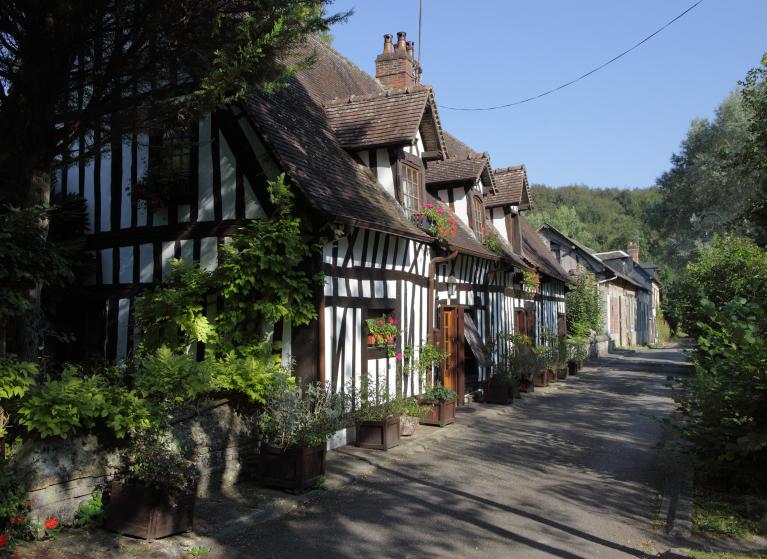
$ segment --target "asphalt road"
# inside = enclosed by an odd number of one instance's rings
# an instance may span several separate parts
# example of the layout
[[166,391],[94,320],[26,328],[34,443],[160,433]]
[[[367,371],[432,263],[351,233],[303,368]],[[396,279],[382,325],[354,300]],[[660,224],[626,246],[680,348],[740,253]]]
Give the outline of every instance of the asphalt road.
[[381,464],[350,484],[327,491],[281,518],[216,537],[209,557],[312,558],[408,557],[561,558],[565,559],[647,557],[663,549],[658,523],[661,490],[663,486],[666,430],[660,421],[674,409],[666,379],[683,357],[678,350],[655,350],[600,361],[584,373],[516,401],[511,408],[499,413],[482,413],[482,407],[460,414],[461,427],[440,435],[439,442],[421,450],[388,457],[372,456]]

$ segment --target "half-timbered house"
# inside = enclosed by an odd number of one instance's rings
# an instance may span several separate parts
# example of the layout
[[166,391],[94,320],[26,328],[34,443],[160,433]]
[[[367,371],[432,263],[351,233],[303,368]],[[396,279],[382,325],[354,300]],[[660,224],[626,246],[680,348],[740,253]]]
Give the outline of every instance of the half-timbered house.
[[[376,77],[368,75],[317,38],[308,38],[300,54],[313,56],[313,64],[293,75],[288,86],[272,93],[254,92],[242,102],[204,117],[182,143],[172,136],[155,139],[140,135],[95,140],[105,157],[61,170],[56,183],[59,191],[79,193],[86,199],[91,222],[88,243],[98,262],[98,273],[74,300],[79,309],[79,330],[104,332],[90,343],[108,359],[119,359],[131,353],[140,334],[133,329],[132,299],[143,290],[166,279],[172,258],[184,258],[211,270],[216,266],[219,247],[245,220],[262,218],[272,210],[265,185],[283,172],[296,191],[302,217],[319,226],[331,223],[343,233],[324,247],[316,265],[325,281],[316,293],[317,319],[309,326],[275,325],[274,337],[282,342],[283,359],[295,362],[296,374],[307,379],[327,381],[338,391],[357,386],[369,379],[410,395],[421,392],[420,379],[398,375],[398,359],[367,343],[365,320],[386,314],[397,318],[402,334],[395,353],[412,346],[416,359],[419,346],[430,341],[449,354],[437,378],[463,395],[492,372],[493,356],[485,349],[498,333],[512,333],[522,325],[537,339],[544,328],[555,329],[564,308],[565,275],[520,214],[529,204],[526,174],[521,187],[506,185],[508,170],[493,171],[488,155],[475,152],[442,130],[433,89],[420,83],[420,69],[403,32],[395,45],[387,34],[383,51],[375,60]],[[439,197],[457,217],[455,234],[442,243],[417,224],[420,207]],[[142,204],[141,180],[160,161],[178,177],[178,186],[158,204]],[[540,295],[522,289],[521,272],[535,269],[544,276]],[[494,253],[482,241],[492,226],[502,240],[502,250]]]

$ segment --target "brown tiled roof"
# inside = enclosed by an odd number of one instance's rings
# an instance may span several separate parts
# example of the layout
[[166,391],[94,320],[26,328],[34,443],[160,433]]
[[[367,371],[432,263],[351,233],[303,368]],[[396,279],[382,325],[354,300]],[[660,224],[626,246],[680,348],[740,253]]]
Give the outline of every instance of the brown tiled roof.
[[574,282],[551,253],[549,249],[540,237],[535,229],[524,216],[520,215],[521,234],[523,243],[523,252],[525,257],[541,272],[554,278],[569,284]]
[[514,205],[519,206],[522,210],[529,206],[529,193],[525,192],[526,180],[526,171],[524,165],[515,166],[494,170],[493,173],[497,194],[486,196],[485,202],[487,207],[493,207],[509,205]]
[[473,183],[477,180],[488,165],[488,161],[485,157],[480,157],[475,159],[455,158],[449,158],[443,161],[437,161],[429,162],[426,171],[426,184],[432,184],[450,182],[458,182],[469,181]]
[[368,168],[354,160],[339,143],[324,113],[322,103],[324,94],[336,96],[374,93],[381,90],[379,83],[354,67],[329,47],[317,39],[311,37],[304,48],[308,54],[314,54],[315,64],[292,77],[288,86],[270,94],[262,92],[250,94],[243,104],[246,113],[254,127],[285,170],[315,208],[329,217],[343,222],[417,238],[427,238],[425,234],[408,220],[399,206],[381,186]]
[[477,157],[482,155],[481,153],[477,152],[448,132],[444,131],[444,137],[448,155],[448,157],[456,157],[460,158]]
[[431,90],[427,87],[421,86],[413,90],[392,90],[385,93],[360,97],[354,96],[338,99],[325,103],[325,110],[329,123],[341,145],[348,149],[405,143],[415,140],[423,115],[431,97]]

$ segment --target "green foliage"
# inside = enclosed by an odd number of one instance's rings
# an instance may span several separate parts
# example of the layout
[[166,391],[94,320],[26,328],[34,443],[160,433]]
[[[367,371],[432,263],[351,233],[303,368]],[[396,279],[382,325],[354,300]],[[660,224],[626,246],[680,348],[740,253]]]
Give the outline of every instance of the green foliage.
[[88,501],[79,505],[74,518],[74,525],[80,527],[95,528],[101,526],[104,518],[104,510],[102,500],[102,494],[99,492],[94,492]]
[[694,498],[692,516],[692,528],[694,532],[709,536],[728,536],[747,537],[767,533],[767,517],[759,523],[759,516],[767,512],[756,507],[743,507],[742,496],[737,495],[713,493],[696,487]]
[[599,333],[603,327],[603,316],[599,292],[593,274],[582,271],[576,277],[576,283],[566,295],[567,320],[567,328],[570,335],[581,337],[588,337],[590,329]]
[[146,295],[137,299],[135,307],[136,319],[141,326],[142,335],[141,340],[142,352],[153,352],[162,346],[168,346],[177,351],[188,351],[192,343],[209,343],[215,339],[215,329],[204,313],[204,297],[213,287],[212,273],[184,261],[173,259],[171,263],[171,271],[168,282],[160,288],[152,290]]
[[438,383],[434,386],[430,387],[423,391],[422,398],[425,400],[444,401],[456,398],[457,394],[455,391],[446,388],[440,383]]
[[134,385],[140,397],[163,404],[164,408],[168,410],[173,406],[194,398],[210,389],[211,381],[211,368],[204,363],[197,362],[194,356],[186,354],[175,354],[169,348],[162,346],[154,353],[137,358],[135,365],[134,379]]
[[139,482],[147,486],[167,491],[173,496],[191,491],[198,476],[193,464],[183,456],[180,448],[170,438],[155,431],[139,431],[132,434],[131,443],[126,456],[127,470],[125,474],[126,480]]
[[34,387],[21,402],[19,408],[20,421],[30,432],[35,431],[42,437],[57,436],[65,438],[79,429],[93,430],[97,425],[103,425],[113,430],[118,437],[124,437],[130,429],[145,424],[149,417],[149,412],[144,403],[135,393],[122,386],[112,384],[106,376],[97,374],[86,375],[74,365],[66,365],[58,379],[47,379],[41,384]]
[[435,346],[430,343],[425,343],[417,348],[417,353],[412,346],[406,346],[403,350],[402,372],[405,374],[415,374],[422,385],[427,375],[432,373],[435,367],[438,367],[446,355],[439,351]]
[[488,227],[483,227],[483,234],[484,234],[482,242],[485,247],[492,252],[496,254],[501,254],[503,250],[503,246],[496,232],[495,227],[491,226],[486,226]]
[[349,383],[345,391],[348,396],[351,407],[354,411],[351,418],[355,421],[382,421],[393,416],[400,416],[408,410],[411,399],[400,394],[392,394],[384,381],[376,383],[375,379],[369,378],[366,384],[360,387],[353,387]]
[[20,361],[13,357],[0,357],[0,400],[5,400],[24,396],[34,383],[34,378],[38,371],[37,367],[34,363],[24,362]]
[[329,386],[320,383],[297,386],[286,376],[274,383],[259,420],[259,425],[267,443],[277,448],[304,447],[315,447],[324,446],[328,438],[343,426],[347,415],[345,397],[339,393],[333,393]]
[[756,301],[767,301],[767,252],[748,239],[729,235],[720,237],[716,237],[701,251],[698,259],[688,265],[683,273],[670,288],[667,300],[666,314],[688,333],[696,337],[701,333],[698,324],[707,320],[708,312],[700,306],[701,298],[706,298],[718,307],[738,297],[742,297]]
[[0,519],[6,524],[2,532],[9,537],[9,545],[5,550],[12,550],[18,541],[31,539],[30,522],[29,518],[30,504],[25,486],[4,463],[0,468]]
[[767,487],[767,473],[763,466],[767,458],[767,312],[763,301],[750,301],[737,297],[719,308],[705,297],[700,303],[703,313],[707,314],[706,321],[698,324],[699,333],[698,346],[692,357],[696,373],[691,379],[683,381],[683,389],[677,393],[676,400],[682,413],[690,419],[686,434],[695,442],[702,475],[717,483],[763,490]]
[[658,188],[628,189],[608,188],[604,189],[581,186],[565,186],[557,188],[540,185],[532,185],[531,192],[535,207],[528,215],[529,220],[536,228],[546,221],[565,234],[597,251],[604,251],[625,248],[630,240],[638,241],[644,253],[654,257],[658,236],[649,223],[655,205],[660,199]]
[[219,265],[214,274],[213,285],[224,301],[223,308],[216,318],[216,329],[219,334],[219,347],[223,350],[262,341],[265,327],[283,319],[297,326],[307,324],[316,317],[316,310],[311,297],[313,289],[319,284],[320,277],[306,272],[305,265],[321,248],[322,244],[304,232],[301,218],[296,216],[294,196],[286,184],[284,174],[269,184],[269,192],[276,213],[266,219],[254,219],[246,225],[221,248]]
[[251,348],[244,348],[239,352],[233,349],[219,358],[209,354],[204,363],[211,369],[211,388],[216,391],[245,395],[251,402],[264,403],[268,392],[273,384],[285,372],[279,355],[272,354],[268,342]]
[[584,337],[572,337],[567,339],[568,351],[568,361],[578,362],[587,360],[588,354],[588,340]]
[[71,255],[65,248],[49,240],[45,230],[39,225],[51,219],[52,208],[40,205],[24,209],[13,207],[3,208],[0,212],[0,260],[3,264],[0,268],[0,284],[3,290],[3,295],[0,299],[0,324],[22,312],[30,312],[34,310],[26,293],[31,288],[37,285],[48,286],[61,286],[69,284],[73,279]]

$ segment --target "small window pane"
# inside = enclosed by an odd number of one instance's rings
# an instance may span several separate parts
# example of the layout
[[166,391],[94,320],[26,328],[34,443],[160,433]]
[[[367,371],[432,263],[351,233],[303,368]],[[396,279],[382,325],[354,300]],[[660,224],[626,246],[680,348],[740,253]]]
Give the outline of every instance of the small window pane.
[[421,205],[421,187],[420,189],[421,177],[420,170],[409,165],[403,165],[402,190],[402,203],[408,215],[418,211]]

